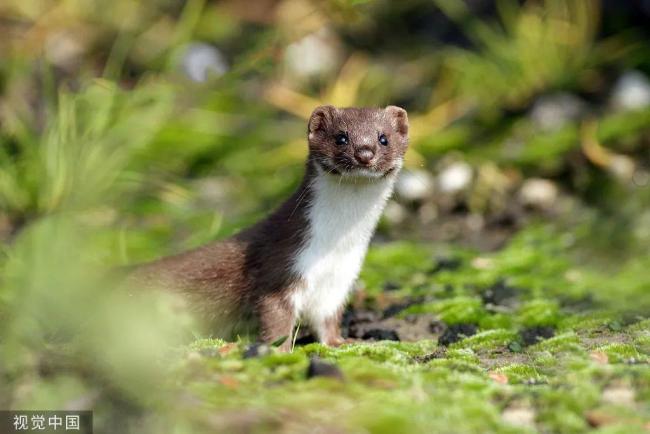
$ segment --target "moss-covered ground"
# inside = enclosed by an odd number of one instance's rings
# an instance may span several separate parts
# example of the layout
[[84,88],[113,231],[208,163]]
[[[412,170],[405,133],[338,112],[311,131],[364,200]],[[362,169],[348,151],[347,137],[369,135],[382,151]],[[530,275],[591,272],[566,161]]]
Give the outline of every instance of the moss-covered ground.
[[[373,327],[397,329],[397,338],[409,337],[408,326],[427,328],[417,341],[357,340],[335,349],[315,343],[296,345],[291,353],[255,351],[248,342],[229,343],[210,339],[196,340],[186,351],[173,377],[186,393],[186,401],[206,429],[242,432],[347,432],[398,433],[465,432],[647,432],[650,428],[650,319],[634,309],[634,300],[622,311],[611,310],[611,302],[603,303],[599,294],[610,293],[615,284],[623,306],[638,289],[623,286],[620,277],[578,266],[566,253],[572,241],[544,227],[524,230],[499,251],[484,254],[452,248],[440,256],[423,245],[404,242],[376,245],[371,249],[359,283],[358,292],[346,316],[384,311],[369,321]],[[338,366],[341,376],[307,375],[313,359]]]

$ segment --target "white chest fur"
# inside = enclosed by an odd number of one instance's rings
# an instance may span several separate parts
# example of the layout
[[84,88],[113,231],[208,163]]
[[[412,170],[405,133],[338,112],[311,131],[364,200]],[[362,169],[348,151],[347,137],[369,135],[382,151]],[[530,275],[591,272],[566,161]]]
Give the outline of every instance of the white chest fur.
[[308,214],[309,230],[304,248],[298,253],[294,266],[295,271],[302,277],[305,284],[293,294],[292,300],[296,314],[315,326],[335,314],[344,304],[361,267],[368,245],[387,200],[392,191],[395,176],[379,179],[342,180],[338,177],[321,173],[315,179],[312,186],[314,193]]

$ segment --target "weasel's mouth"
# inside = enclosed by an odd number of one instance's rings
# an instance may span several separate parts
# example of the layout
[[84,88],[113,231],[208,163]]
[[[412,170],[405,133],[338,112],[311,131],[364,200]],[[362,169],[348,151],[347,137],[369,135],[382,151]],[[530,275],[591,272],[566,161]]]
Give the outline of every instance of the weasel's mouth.
[[318,159],[317,163],[324,172],[331,175],[353,178],[359,178],[378,179],[387,176],[397,170],[399,165],[395,165],[387,170],[383,171],[373,167],[367,167],[346,163],[346,162],[337,164],[336,162],[326,160]]

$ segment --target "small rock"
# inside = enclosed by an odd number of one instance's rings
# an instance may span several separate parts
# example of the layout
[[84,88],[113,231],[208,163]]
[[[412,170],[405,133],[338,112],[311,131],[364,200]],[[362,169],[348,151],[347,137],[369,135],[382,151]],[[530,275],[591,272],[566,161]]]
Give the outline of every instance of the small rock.
[[453,343],[457,342],[465,338],[476,334],[477,330],[477,326],[473,324],[455,324],[448,327],[443,333],[438,340],[438,345],[448,346]]
[[383,286],[383,291],[393,291],[397,290],[401,288],[401,285],[393,281],[386,281]]
[[636,171],[636,165],[633,159],[625,155],[613,155],[610,159],[609,163],[607,167],[608,171],[617,178],[622,181],[627,182],[632,180]]
[[503,411],[502,416],[503,420],[508,424],[520,427],[533,428],[535,427],[535,418],[536,416],[534,411],[531,407],[527,406],[513,406],[507,408]]
[[422,204],[419,208],[417,213],[419,221],[422,225],[428,225],[434,222],[437,218],[439,214],[438,208],[435,203],[430,202]]
[[307,371],[307,378],[310,379],[316,377],[326,377],[335,378],[341,380],[343,379],[343,375],[339,368],[335,365],[331,363],[326,362],[317,357],[311,357],[309,365]]
[[442,170],[438,176],[438,186],[441,192],[449,194],[453,194],[467,190],[469,187],[473,177],[473,171],[471,166],[468,163],[462,162],[456,162],[451,164]]
[[382,329],[371,329],[366,331],[362,337],[362,339],[367,340],[381,340],[400,341],[399,337],[394,330]]
[[595,428],[603,426],[610,425],[614,424],[618,422],[617,418],[612,414],[599,409],[589,410],[585,415],[585,417],[589,425]]
[[339,55],[338,42],[334,33],[323,27],[321,30],[310,34],[291,44],[286,48],[285,55],[285,62],[290,72],[299,77],[306,78],[317,76],[330,72],[339,62]]
[[379,315],[373,311],[350,308],[343,313],[341,330],[343,338],[359,338],[363,335],[365,326],[375,321],[379,320]]
[[448,350],[444,347],[437,347],[432,353],[415,357],[415,360],[419,363],[426,363],[432,360],[437,359],[443,358],[446,354]]
[[431,333],[436,334],[442,334],[446,328],[446,326],[443,321],[435,320],[434,320],[429,323],[428,328]]
[[614,405],[621,405],[631,407],[635,406],[635,391],[628,386],[624,385],[614,385],[604,389],[602,395],[602,402]]
[[500,305],[507,305],[511,303],[508,303],[517,297],[518,289],[509,285],[504,280],[500,280],[483,291],[481,295],[483,303],[497,306]]
[[483,257],[475,257],[471,262],[471,264],[474,268],[482,270],[486,270],[492,268],[494,264],[494,262],[491,258]]
[[524,182],[519,191],[519,198],[524,205],[535,207],[541,209],[548,209],[554,204],[558,196],[558,188],[554,183],[548,180],[539,178],[530,178]]
[[404,222],[408,216],[408,212],[402,205],[392,200],[387,203],[384,212],[384,217],[390,224],[394,225],[398,225]]
[[403,303],[393,303],[383,310],[382,314],[382,318],[384,319],[392,317],[408,308],[415,303],[409,302]]
[[409,297],[397,302],[393,302],[383,309],[382,316],[382,320],[393,316],[416,304],[420,304],[424,301],[423,297]]
[[537,127],[543,130],[550,131],[555,130],[560,128],[569,122],[579,119],[585,110],[585,103],[577,97],[568,93],[556,93],[542,96],[536,100],[531,110],[530,116]]
[[220,76],[224,74],[228,71],[228,66],[224,57],[218,49],[206,43],[192,42],[186,48],[182,58],[182,67],[187,76],[192,80],[198,82],[205,82],[211,75]]
[[268,345],[261,343],[256,343],[249,345],[243,354],[243,358],[247,359],[250,358],[254,358],[266,355],[270,353],[270,349]]
[[644,74],[638,71],[632,70],[624,73],[618,80],[614,86],[611,97],[612,104],[615,108],[623,110],[635,110],[642,109],[650,105],[650,82]]
[[401,172],[395,186],[395,192],[398,198],[410,202],[421,201],[429,197],[433,194],[434,186],[434,181],[432,176],[429,172],[422,170],[407,170]]
[[440,257],[435,260],[435,264],[433,268],[427,273],[431,275],[446,270],[452,271],[458,269],[462,264],[462,260],[458,258],[446,257]]
[[536,326],[534,327],[530,327],[525,329],[520,332],[520,336],[524,345],[528,346],[533,345],[537,343],[542,340],[547,339],[554,336],[554,331],[553,327],[543,326]]
[[82,42],[85,39],[79,37],[83,35],[74,34],[72,31],[59,31],[57,32],[48,32],[49,36],[45,39],[44,50],[44,54],[48,61],[57,66],[64,69],[69,70],[79,63],[81,57],[86,49]]

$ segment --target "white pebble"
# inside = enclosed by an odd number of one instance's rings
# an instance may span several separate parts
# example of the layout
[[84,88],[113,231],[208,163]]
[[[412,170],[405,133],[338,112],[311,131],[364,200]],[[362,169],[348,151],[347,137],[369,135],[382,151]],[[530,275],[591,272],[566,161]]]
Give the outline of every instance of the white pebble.
[[523,204],[543,208],[548,208],[554,204],[558,195],[558,190],[556,185],[552,182],[548,180],[539,178],[530,178],[524,182],[519,192],[519,198]]
[[529,407],[508,407],[503,411],[502,416],[503,420],[507,423],[511,425],[522,427],[533,428],[535,427],[535,413],[533,409]]
[[317,76],[331,71],[338,63],[338,52],[334,38],[327,29],[322,29],[317,32],[310,34],[291,44],[286,48],[285,55],[285,61],[287,66],[291,72],[300,77],[307,77]]
[[423,170],[403,170],[400,174],[395,186],[395,191],[398,198],[408,201],[416,201],[425,199],[433,194],[434,186],[434,181],[432,176],[427,172]]
[[574,95],[567,93],[554,93],[556,94],[545,95],[538,98],[535,102],[531,110],[530,116],[534,123],[541,129],[549,131],[558,129],[570,121],[579,119],[585,108],[584,102]]
[[626,72],[619,78],[614,87],[611,97],[612,105],[616,108],[624,110],[635,110],[642,109],[650,105],[650,82],[646,76],[640,72],[635,70]]
[[438,178],[438,185],[441,191],[445,193],[455,193],[463,191],[469,188],[473,175],[472,167],[468,164],[464,162],[456,162],[443,169]]
[[210,45],[203,43],[196,42],[188,44],[182,57],[182,67],[187,76],[192,80],[198,82],[205,82],[211,75],[220,76],[226,73],[228,69],[227,63],[221,52],[216,48]]

